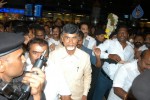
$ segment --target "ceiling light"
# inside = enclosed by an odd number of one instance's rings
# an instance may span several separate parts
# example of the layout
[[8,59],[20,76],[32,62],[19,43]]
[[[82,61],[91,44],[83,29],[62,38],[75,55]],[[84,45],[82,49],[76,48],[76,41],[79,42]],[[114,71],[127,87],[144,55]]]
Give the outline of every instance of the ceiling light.
[[143,19],[139,19],[142,20],[149,20],[145,18],[141,18]]
[[61,13],[56,14],[59,15],[61,15]]
[[84,15],[75,15],[80,17]]

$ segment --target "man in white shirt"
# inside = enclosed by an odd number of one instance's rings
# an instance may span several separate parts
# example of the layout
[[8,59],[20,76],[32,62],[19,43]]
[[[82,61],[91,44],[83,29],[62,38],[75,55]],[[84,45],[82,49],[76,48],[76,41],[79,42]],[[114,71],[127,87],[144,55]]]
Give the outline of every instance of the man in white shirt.
[[134,51],[132,47],[128,41],[127,43],[128,35],[128,30],[127,26],[123,25],[120,26],[119,25],[116,31],[117,31],[117,39],[103,41],[105,42],[101,44],[97,47],[101,49],[101,58],[105,59],[100,73],[98,79],[96,88],[94,93],[93,100],[103,100],[103,97],[107,98],[107,97],[112,86],[112,81],[113,83],[114,76],[116,72],[121,65],[126,62],[132,61],[134,57]]
[[128,92],[131,86],[134,79],[141,73],[146,69],[149,69],[150,67],[150,51],[148,50],[144,50],[146,51],[143,51],[139,59],[129,63],[125,64],[122,66],[120,68],[116,73],[113,81],[113,88],[112,88],[108,98],[108,100],[126,100]]
[[90,49],[93,49],[94,46],[96,46],[96,40],[92,37],[88,35],[89,33],[89,27],[87,23],[81,23],[80,28],[80,30],[84,33],[84,37],[83,44],[84,46]]
[[81,50],[76,47],[78,42],[79,37],[78,34],[79,29],[77,25],[71,24],[67,24],[63,27],[63,31],[61,36],[64,47],[62,48],[60,48],[51,52],[49,56],[48,62],[50,61],[57,65],[63,72],[63,73],[68,85],[71,92],[71,99],[76,100],[87,100],[87,95],[89,91],[90,87],[91,79],[91,72],[92,72],[91,68],[90,57],[88,54]]
[[46,79],[46,83],[44,91],[46,99],[47,100],[59,100],[59,96],[61,100],[71,100],[71,93],[68,86],[66,81],[62,72],[56,65],[49,61],[48,63],[48,67],[46,67],[45,71]]
[[[68,86],[67,85],[66,81],[65,80],[62,73],[60,72],[56,66],[57,65],[55,65],[50,62],[44,66],[43,67],[42,69],[44,70],[45,69],[46,81],[44,92],[45,92],[45,96],[47,100],[59,100],[59,95],[60,95],[62,100],[70,100],[70,96],[71,94]],[[26,64],[27,64],[25,71],[26,69],[26,71],[30,71],[32,68],[35,62],[41,55],[45,50],[49,51],[48,44],[48,42],[42,39],[38,38],[35,38],[31,40],[28,44],[29,56],[28,56]],[[49,52],[47,52],[45,56],[47,58],[48,58]],[[45,68],[46,67],[46,70]]]
[[36,38],[46,39],[45,38],[45,34],[46,36],[45,31],[45,30],[43,26],[40,26],[39,23],[35,29],[35,33],[34,31],[35,37]]
[[49,44],[50,50],[51,51],[55,50],[55,47],[61,44],[60,39],[60,35],[61,31],[60,27],[56,26],[55,26],[53,27],[52,28],[52,37],[47,40]]
[[49,27],[49,25],[45,24],[47,25],[44,25],[45,32],[46,36],[45,34],[45,40],[49,40],[47,39],[51,38],[52,34],[52,29],[53,28]]
[[33,38],[35,39],[30,40],[28,44],[28,52],[26,54],[26,59],[27,59],[26,63],[26,67],[25,71],[30,71],[33,66],[35,62],[42,54],[46,49],[47,51],[47,52],[45,56],[47,59],[49,54],[48,42],[42,39],[38,38]]
[[135,55],[135,59],[138,59],[139,55],[140,57],[141,52],[147,49],[148,49],[144,44],[144,38],[143,34],[136,34],[134,40],[134,45]]

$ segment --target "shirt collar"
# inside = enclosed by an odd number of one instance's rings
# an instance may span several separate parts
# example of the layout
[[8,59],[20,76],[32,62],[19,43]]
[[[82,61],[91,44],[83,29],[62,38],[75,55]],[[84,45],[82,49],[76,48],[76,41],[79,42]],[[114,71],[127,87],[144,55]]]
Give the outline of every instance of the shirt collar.
[[75,51],[73,55],[69,55],[67,52],[65,47],[63,47],[62,50],[63,50],[63,54],[61,58],[64,59],[65,59],[65,58],[70,56],[71,57],[72,56],[73,58],[73,56],[78,59],[79,58],[78,55],[79,57],[78,51],[80,50],[76,47]]

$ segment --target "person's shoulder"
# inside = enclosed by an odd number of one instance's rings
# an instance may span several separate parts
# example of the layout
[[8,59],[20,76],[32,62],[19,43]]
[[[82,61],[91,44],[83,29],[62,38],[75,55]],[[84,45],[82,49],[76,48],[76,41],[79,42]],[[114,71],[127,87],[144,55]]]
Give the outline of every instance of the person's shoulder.
[[134,49],[134,45],[132,44],[128,41],[126,42],[128,46],[129,47],[133,49]]
[[109,39],[110,43],[111,42],[119,43],[118,39],[116,38],[114,39]]
[[50,54],[58,54],[59,52],[63,53],[61,52],[65,52],[65,47],[60,47],[56,49],[55,50],[50,52]]
[[92,37],[88,35],[86,38],[87,39],[91,41],[96,41],[95,38]]
[[116,42],[118,40],[114,39],[107,39],[102,43],[101,44],[108,42],[113,43],[111,42]]
[[[89,57],[89,54],[84,51],[80,49],[76,48],[77,54],[81,57],[86,57],[84,56]],[[89,50],[88,48],[87,50]]]
[[92,52],[92,49],[90,49],[86,47],[83,45],[81,49],[82,50],[86,52],[86,51],[91,52]]
[[86,49],[81,49],[82,51],[89,55],[93,54],[91,53],[93,52],[89,50],[92,50],[90,49],[84,48]]
[[114,46],[114,45],[116,41],[117,40],[108,39],[107,38],[104,42],[98,45],[99,46],[111,45]]

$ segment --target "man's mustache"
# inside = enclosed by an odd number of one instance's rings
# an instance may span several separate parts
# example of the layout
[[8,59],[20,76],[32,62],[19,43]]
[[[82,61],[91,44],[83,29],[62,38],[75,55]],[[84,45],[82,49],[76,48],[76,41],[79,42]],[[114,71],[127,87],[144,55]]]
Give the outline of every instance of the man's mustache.
[[144,44],[140,42],[136,42],[134,43],[135,47],[139,47],[143,45]]

